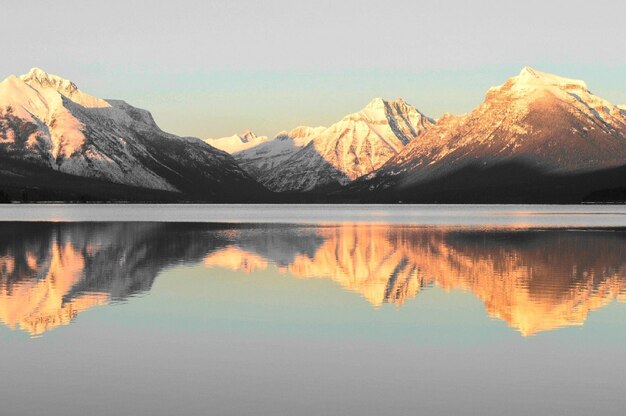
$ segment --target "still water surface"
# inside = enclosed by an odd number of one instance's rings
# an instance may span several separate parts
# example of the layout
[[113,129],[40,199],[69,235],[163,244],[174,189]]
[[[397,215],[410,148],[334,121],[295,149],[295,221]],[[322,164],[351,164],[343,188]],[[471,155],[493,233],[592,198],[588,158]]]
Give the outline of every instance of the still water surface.
[[557,415],[622,414],[626,404],[626,212],[623,207],[349,207],[298,207],[99,206],[94,207],[32,206],[0,208],[0,367],[0,415],[203,415],[312,414],[362,415],[395,414]]

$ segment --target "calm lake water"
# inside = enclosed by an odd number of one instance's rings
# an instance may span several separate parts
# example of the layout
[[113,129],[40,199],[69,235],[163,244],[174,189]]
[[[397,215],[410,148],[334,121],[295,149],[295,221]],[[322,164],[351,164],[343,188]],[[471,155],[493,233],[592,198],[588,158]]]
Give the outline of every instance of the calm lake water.
[[0,415],[379,415],[383,414],[472,415],[623,415],[626,401],[626,206],[613,206],[128,206],[0,205]]

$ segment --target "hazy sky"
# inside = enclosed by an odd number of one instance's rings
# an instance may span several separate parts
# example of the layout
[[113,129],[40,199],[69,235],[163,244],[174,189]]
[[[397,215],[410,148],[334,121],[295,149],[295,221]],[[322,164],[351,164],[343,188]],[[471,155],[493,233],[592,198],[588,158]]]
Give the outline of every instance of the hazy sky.
[[144,0],[130,1],[8,0],[3,3],[0,18],[3,58],[0,62],[0,78],[25,72],[33,65],[75,81],[82,90],[104,98],[119,98],[151,111],[163,129],[179,134],[213,138],[232,134],[248,127],[259,134],[271,134],[300,125],[328,125],[364,106],[372,97],[403,98],[431,117],[438,117],[444,112],[465,113],[481,102],[487,88],[515,75],[525,65],[586,81],[593,92],[617,104],[626,103],[626,2],[617,0],[519,1],[491,0],[455,1],[277,0],[255,1],[240,0],[159,2]]

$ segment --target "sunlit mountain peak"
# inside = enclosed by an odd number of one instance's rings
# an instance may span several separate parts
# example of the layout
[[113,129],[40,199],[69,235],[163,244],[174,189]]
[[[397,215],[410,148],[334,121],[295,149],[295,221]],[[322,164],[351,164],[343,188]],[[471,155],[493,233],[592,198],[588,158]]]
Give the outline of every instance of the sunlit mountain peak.
[[74,102],[88,108],[112,107],[107,101],[87,94],[79,90],[75,83],[69,80],[56,75],[51,74],[39,68],[36,67],[31,69],[28,73],[20,76],[19,79],[30,86],[41,92],[42,89],[50,89],[55,91],[70,99]]
[[78,90],[77,86],[71,81],[49,73],[39,68],[34,67],[26,74],[19,76],[20,79],[29,84],[37,84],[40,86],[53,88],[62,93],[70,95]]
[[373,109],[380,109],[384,108],[386,101],[380,97],[376,97],[371,100],[366,106],[366,108]]
[[538,87],[541,86],[550,86],[573,89],[579,88],[577,89],[587,90],[587,85],[584,81],[580,80],[571,79],[548,73],[540,71],[530,67],[524,67],[520,72],[518,76],[511,78],[513,82],[519,85],[532,86]]

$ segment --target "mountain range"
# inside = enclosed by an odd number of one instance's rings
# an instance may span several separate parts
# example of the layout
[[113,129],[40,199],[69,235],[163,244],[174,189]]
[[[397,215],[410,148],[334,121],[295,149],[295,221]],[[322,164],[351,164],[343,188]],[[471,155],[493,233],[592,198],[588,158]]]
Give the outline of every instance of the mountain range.
[[[376,98],[360,111],[349,115],[327,128],[300,127],[288,133],[280,133],[274,141],[264,143],[261,149],[251,147],[234,153],[237,160],[243,161],[242,167],[246,169],[250,160],[268,159],[263,154],[259,155],[258,151],[281,148],[286,150],[280,152],[274,151],[268,152],[274,160],[273,165],[264,169],[248,168],[248,172],[254,176],[269,189],[276,192],[297,192],[310,191],[331,185],[345,185],[358,178],[379,168],[392,157],[398,154],[409,142],[423,134],[434,122],[422,114],[415,108],[407,104],[401,99],[391,102]],[[283,145],[290,142],[289,151]]]
[[[555,76],[525,67],[519,75],[488,91],[483,103],[469,114],[460,116],[446,115],[420,140],[414,140],[376,172],[359,180],[352,188],[373,193],[389,193],[394,198],[400,194],[414,199],[416,193],[433,192],[448,202],[451,196],[472,192],[479,193],[489,190],[490,196],[509,201],[513,198],[521,202],[530,196],[539,199],[555,196],[555,192],[569,191],[570,195],[561,194],[556,196],[575,199],[581,188],[587,192],[602,186],[624,185],[626,158],[626,111],[592,94],[584,82]],[[572,177],[585,178],[585,181],[567,181]],[[472,198],[466,194],[460,200]]]
[[500,86],[489,89],[482,104],[465,115],[446,114],[435,121],[401,99],[389,101],[377,97],[361,110],[348,115],[329,127],[301,126],[273,137],[259,136],[248,130],[229,137],[205,140],[168,134],[159,128],[150,113],[119,100],[105,100],[83,93],[73,82],[35,68],[23,76],[8,76],[0,85],[0,200],[58,200],[254,202],[569,202],[626,200],[626,109],[594,95],[583,81],[560,77],[527,67]]

